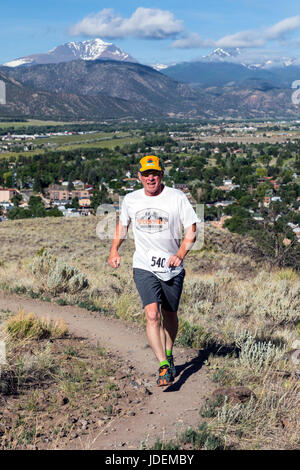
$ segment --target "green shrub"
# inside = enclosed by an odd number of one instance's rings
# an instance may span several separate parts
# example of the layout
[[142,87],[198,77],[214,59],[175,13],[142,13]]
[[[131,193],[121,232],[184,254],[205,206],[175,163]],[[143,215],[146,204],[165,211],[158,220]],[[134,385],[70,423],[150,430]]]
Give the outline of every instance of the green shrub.
[[167,442],[163,442],[158,438],[150,449],[151,450],[180,450],[180,449],[179,445],[175,443],[171,440]]
[[219,369],[214,372],[212,379],[213,382],[223,385],[229,384],[231,379],[230,375],[223,369]]
[[20,285],[22,286],[17,286],[12,289],[13,292],[17,294],[24,294],[28,291],[27,290],[26,286],[24,286]]
[[76,268],[71,266],[64,262],[58,261],[53,269],[49,274],[47,281],[47,286],[52,293],[56,295],[63,292],[74,293],[78,292],[88,287],[88,281],[86,277]]
[[300,289],[299,284],[287,279],[282,279],[278,281],[275,281],[267,277],[262,274],[256,278],[255,282],[257,290],[257,295],[253,299],[249,313],[253,313],[258,317],[264,318],[278,326],[287,325],[294,325],[298,323],[300,319]]
[[197,431],[190,427],[174,440],[172,440],[165,442],[161,441],[158,437],[152,447],[148,448],[143,442],[142,444],[142,449],[146,450],[180,450],[186,445],[191,445],[193,450],[223,450],[225,446],[223,440],[219,437],[213,434],[209,429],[206,422],[200,424]]
[[181,435],[180,442],[183,444],[192,444],[194,450],[195,449],[216,450],[220,450],[224,449],[224,444],[223,440],[219,437],[211,433],[206,422],[200,424],[197,430],[192,429],[194,428],[189,428]]
[[80,292],[89,286],[88,279],[79,269],[57,259],[49,253],[43,248],[37,252],[30,266],[31,271],[42,285],[43,289],[54,295],[57,295],[61,293],[67,293],[74,294]]
[[46,248],[41,248],[43,249],[38,250],[30,266],[30,268],[32,272],[35,276],[40,278],[41,277],[48,276],[48,275],[54,268],[57,261],[58,260],[44,249]]
[[208,301],[212,303],[217,302],[220,294],[220,287],[214,279],[210,280],[192,279],[187,281],[186,280],[185,288],[185,292],[188,297],[194,301]]
[[219,395],[215,399],[211,400],[207,400],[207,401],[200,409],[199,413],[201,417],[212,418],[216,416],[217,416],[217,408],[218,408],[223,405],[224,401],[224,397]]
[[258,341],[247,331],[235,337],[236,345],[240,348],[240,352],[238,360],[241,366],[245,367],[255,374],[259,374],[266,370],[271,364],[283,358],[285,351],[285,347],[281,348],[278,347],[270,341],[269,342],[263,341]]
[[225,396],[223,402],[223,406],[218,410],[217,415],[217,420],[223,424],[227,424],[250,423],[251,419],[255,415],[255,411],[258,406],[255,402],[252,394],[250,399],[247,404],[241,403],[231,404],[228,400],[228,396]]
[[203,348],[209,344],[209,335],[202,326],[194,325],[183,319],[179,317],[179,326],[178,330],[177,343],[183,346],[188,347],[193,347],[199,349]]

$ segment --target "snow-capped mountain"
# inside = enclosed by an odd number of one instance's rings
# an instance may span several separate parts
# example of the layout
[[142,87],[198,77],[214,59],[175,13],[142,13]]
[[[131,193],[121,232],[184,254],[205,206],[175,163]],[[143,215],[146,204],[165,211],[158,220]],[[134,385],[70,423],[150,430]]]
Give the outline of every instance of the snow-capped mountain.
[[252,69],[264,69],[266,70],[274,68],[284,68],[289,67],[294,65],[299,67],[300,63],[300,59],[289,57],[275,57],[267,56],[263,55],[258,57],[251,54],[246,50],[240,50],[239,48],[227,49],[217,48],[208,55],[202,57],[201,61],[206,62],[229,62],[242,65],[247,68]]
[[161,71],[168,68],[169,67],[175,66],[176,64],[175,62],[173,63],[166,65],[168,64],[162,64],[156,63],[158,64],[154,64],[148,65],[151,67],[156,70],[160,72]]
[[239,48],[231,49],[226,49],[218,48],[213,51],[213,52],[206,56],[203,56],[202,59],[206,61],[214,62],[218,62],[231,61],[232,59],[236,59],[241,53]]
[[88,40],[81,42],[71,42],[58,46],[43,54],[35,54],[13,60],[6,63],[3,65],[10,67],[17,67],[23,65],[29,65],[53,63],[68,62],[74,60],[98,60],[96,59],[134,62],[138,62],[134,58],[112,43],[108,43],[98,38],[92,40]]
[[267,58],[261,58],[261,60],[257,63],[247,64],[248,68],[253,69],[264,69],[283,68],[287,68],[291,66],[299,66],[300,64],[300,60],[296,58],[283,57],[279,57],[277,58],[271,58],[273,59]]

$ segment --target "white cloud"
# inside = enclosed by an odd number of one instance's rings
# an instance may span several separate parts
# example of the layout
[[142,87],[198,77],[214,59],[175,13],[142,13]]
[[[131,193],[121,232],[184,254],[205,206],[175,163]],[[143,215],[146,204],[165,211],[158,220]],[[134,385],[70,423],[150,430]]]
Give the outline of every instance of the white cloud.
[[81,21],[70,28],[70,34],[73,36],[81,35],[92,36],[101,36],[107,38],[122,38],[130,36],[135,37],[151,39],[164,39],[169,37],[173,37],[184,30],[183,21],[176,19],[172,12],[166,10],[154,9],[139,7],[135,11],[130,18],[124,18],[116,14],[113,9],[103,9],[98,13],[89,15]]
[[300,29],[300,15],[287,18],[279,22],[268,28],[257,30],[248,30],[237,32],[237,33],[225,36],[216,41],[201,39],[197,33],[192,33],[180,39],[180,38],[173,42],[171,47],[176,48],[184,48],[188,49],[193,48],[216,47],[225,48],[260,48],[265,46],[268,41],[282,40],[286,34]]
[[201,48],[213,47],[215,46],[215,42],[211,40],[204,40],[196,33],[192,33],[182,38],[176,40],[172,43],[171,47],[174,48],[184,49]]
[[216,43],[218,47],[238,47],[242,48],[247,47],[262,47],[269,41],[280,40],[286,33],[300,29],[300,16],[296,16],[294,17],[290,17],[283,20],[264,30],[251,30],[239,32],[235,34],[223,37]]
[[297,16],[291,17],[290,17],[283,20],[277,23],[271,27],[266,30],[264,35],[266,39],[272,40],[273,39],[280,39],[285,33],[296,30],[300,28],[300,15]]
[[237,48],[256,47],[263,47],[265,43],[265,39],[256,32],[250,30],[248,31],[239,32],[235,34],[226,36],[215,42],[217,47],[230,48],[234,48],[239,47]]

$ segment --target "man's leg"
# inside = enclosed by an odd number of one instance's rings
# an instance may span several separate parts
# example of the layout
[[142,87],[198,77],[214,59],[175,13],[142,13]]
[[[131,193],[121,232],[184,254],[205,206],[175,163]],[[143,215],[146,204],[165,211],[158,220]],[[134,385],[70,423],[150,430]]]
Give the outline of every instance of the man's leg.
[[175,341],[177,335],[178,329],[178,317],[177,312],[173,312],[167,311],[166,310],[162,308],[163,322],[163,326],[165,338],[165,346],[166,350],[172,351],[173,345]]
[[166,349],[171,351],[177,335],[178,329],[178,317],[177,312],[181,295],[182,293],[184,277],[185,277],[185,271],[183,270],[182,272],[173,278],[169,281],[161,283],[163,292],[162,303],[163,326],[166,338]]
[[161,323],[161,315],[159,305],[157,302],[146,305],[144,309],[146,316],[146,332],[149,343],[153,351],[159,362],[166,361],[166,343],[165,332],[163,327]]
[[159,362],[159,376],[157,380],[158,386],[167,385],[171,383],[174,379],[170,367],[170,363],[166,354],[166,337],[161,317],[160,306],[162,299],[162,289],[160,280],[153,274],[147,271],[135,268],[134,271],[134,280],[141,298],[143,302],[146,320],[146,331],[149,344]]
[[170,366],[169,362],[166,355],[166,339],[164,329],[161,322],[161,315],[159,305],[159,303],[155,302],[145,306],[146,320],[146,330],[149,343],[160,364],[159,371],[159,376],[157,380],[157,386],[163,386],[168,385],[172,383],[174,379]]
[[169,311],[162,308],[163,322],[163,327],[166,340],[165,344],[166,346],[166,353],[167,359],[170,365],[170,371],[174,379],[176,376],[176,368],[174,363],[173,352],[173,345],[175,341],[177,335],[178,329],[178,319],[177,312],[173,311]]
[[174,379],[176,375],[176,369],[174,364],[173,351],[173,347],[178,331],[178,317],[177,312],[183,286],[183,282],[185,274],[185,270],[168,282],[162,284],[163,294],[162,305],[163,325],[166,341],[166,353],[167,359],[170,365],[170,371]]

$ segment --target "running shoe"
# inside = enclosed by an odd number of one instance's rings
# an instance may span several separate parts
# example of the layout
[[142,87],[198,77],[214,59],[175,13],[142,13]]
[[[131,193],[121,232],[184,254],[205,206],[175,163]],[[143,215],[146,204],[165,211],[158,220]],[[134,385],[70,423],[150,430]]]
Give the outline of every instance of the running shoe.
[[173,377],[174,379],[176,376],[176,368],[174,364],[174,360],[173,355],[169,355],[171,356],[167,356],[167,359],[170,365],[170,370]]
[[159,368],[159,376],[157,380],[157,385],[160,386],[168,385],[173,382],[174,379],[169,366],[168,365],[164,365]]

